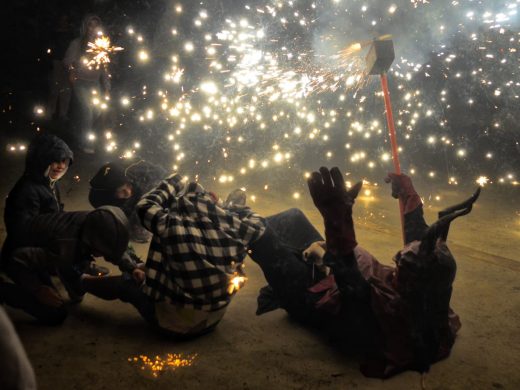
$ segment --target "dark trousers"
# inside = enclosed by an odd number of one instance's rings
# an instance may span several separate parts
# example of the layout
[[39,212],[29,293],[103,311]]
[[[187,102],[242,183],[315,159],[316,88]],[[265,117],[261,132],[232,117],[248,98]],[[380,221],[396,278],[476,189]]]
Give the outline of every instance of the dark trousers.
[[250,256],[261,268],[281,307],[288,311],[291,315],[301,320],[307,321],[313,317],[315,310],[315,302],[320,298],[315,294],[308,292],[308,288],[318,282],[323,275],[319,275],[313,271],[313,265],[304,261],[302,253],[311,243],[324,240],[306,217],[301,210],[293,208],[267,218],[267,226],[264,235],[257,241],[250,246],[251,251]]
[[67,311],[64,305],[57,307],[48,306],[40,302],[35,296],[35,295],[25,288],[17,284],[4,281],[0,281],[0,303],[4,303],[11,307],[19,309],[24,311],[32,316],[42,323],[48,325],[57,325],[62,323],[67,316]]
[[[4,281],[0,279],[0,303],[4,303],[11,307],[22,310],[34,317],[43,324],[52,325],[57,325],[62,323],[67,316],[67,311],[65,305],[57,307],[50,306],[43,303],[38,300],[35,293],[39,286],[47,286],[55,289],[48,271],[44,266],[44,251],[40,248],[20,248],[14,251],[4,245],[1,258],[1,268],[5,273],[13,282]],[[19,258],[27,263],[14,260],[14,259]],[[31,265],[34,269],[28,268]]]

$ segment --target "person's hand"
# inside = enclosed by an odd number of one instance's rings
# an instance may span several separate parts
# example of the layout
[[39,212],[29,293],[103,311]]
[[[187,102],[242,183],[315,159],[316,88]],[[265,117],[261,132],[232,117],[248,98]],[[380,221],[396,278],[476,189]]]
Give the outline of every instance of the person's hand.
[[385,179],[385,183],[391,183],[392,197],[396,199],[403,197],[411,193],[416,193],[412,183],[410,177],[405,174],[388,173],[387,177]]
[[388,173],[388,175],[385,179],[385,183],[391,183],[391,194],[393,198],[398,199],[402,202],[404,215],[416,209],[422,202],[413,185],[411,178],[405,174]]
[[144,271],[140,268],[135,268],[132,272],[132,276],[135,282],[139,285],[140,285],[145,281],[146,277],[146,275]]
[[323,265],[323,257],[325,254],[326,249],[326,245],[325,241],[316,241],[318,242],[313,242],[310,246],[303,251],[304,260],[313,262],[317,265]]
[[357,244],[355,237],[352,215],[352,207],[357,196],[362,186],[362,182],[358,182],[351,190],[347,191],[343,176],[336,166],[329,171],[326,167],[321,167],[319,172],[313,172],[308,181],[309,190],[314,203],[324,219],[326,241],[328,250],[335,254],[340,253],[350,253]]
[[49,306],[56,308],[62,306],[64,303],[63,299],[56,289],[46,285],[43,285],[38,287],[34,293],[37,300],[43,304]]

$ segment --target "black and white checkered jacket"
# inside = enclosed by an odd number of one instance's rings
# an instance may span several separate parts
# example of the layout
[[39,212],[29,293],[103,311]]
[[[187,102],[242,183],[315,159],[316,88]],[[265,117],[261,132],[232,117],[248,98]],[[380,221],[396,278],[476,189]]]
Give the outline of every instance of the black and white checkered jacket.
[[158,187],[143,196],[137,205],[137,211],[142,223],[153,235],[146,264],[146,284],[143,291],[156,301],[168,301],[177,306],[207,311],[216,310],[225,306],[230,302],[231,296],[228,291],[233,277],[242,273],[242,264],[246,255],[248,245],[260,238],[265,229],[265,220],[248,207],[235,207],[227,209],[218,205],[199,183],[192,182],[184,184],[180,175],[175,174],[160,183]]

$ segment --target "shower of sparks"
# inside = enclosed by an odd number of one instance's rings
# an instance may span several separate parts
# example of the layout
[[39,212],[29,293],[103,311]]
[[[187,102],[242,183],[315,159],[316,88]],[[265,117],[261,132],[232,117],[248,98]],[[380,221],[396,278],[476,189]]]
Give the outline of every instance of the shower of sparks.
[[427,0],[410,0],[410,1],[415,8],[419,6],[421,4],[427,4],[431,1]]
[[[396,60],[388,72],[403,171],[415,177],[452,185],[473,184],[476,177],[485,177],[487,185],[518,185],[517,158],[520,142],[515,132],[520,91],[518,56],[520,51],[519,0],[497,0],[493,2],[457,1],[396,0],[385,3],[369,0],[354,5],[349,2],[332,0],[303,2],[284,0],[266,0],[243,4],[226,13],[210,2],[199,3],[178,0],[158,25],[165,28],[159,42],[146,35],[139,26],[120,26],[120,31],[126,31],[125,49],[132,53],[112,71],[122,73],[115,104],[100,96],[93,96],[92,103],[100,110],[113,109],[119,115],[116,123],[88,134],[88,141],[100,151],[130,157],[147,153],[172,168],[194,177],[206,176],[223,186],[258,184],[255,191],[272,192],[278,181],[288,179],[285,194],[293,201],[306,192],[304,173],[324,164],[341,166],[354,179],[364,177],[379,181],[392,167],[380,88],[377,81],[364,73],[364,51],[380,33],[392,34],[396,50]],[[106,66],[116,48],[104,36],[89,44],[90,66]],[[8,151],[19,152],[14,139]]]
[[146,355],[141,355],[128,358],[129,362],[139,366],[141,370],[149,372],[153,377],[157,377],[167,371],[174,371],[181,367],[188,367],[192,366],[198,354],[184,356],[181,354],[168,354],[165,356],[156,356],[153,358]]
[[106,67],[110,62],[110,55],[116,52],[124,50],[122,47],[112,46],[111,43],[110,38],[104,35],[100,35],[92,42],[88,42],[88,49],[85,51],[90,54],[90,59],[88,60],[87,65],[90,68],[94,67],[95,69],[99,69],[101,66]]

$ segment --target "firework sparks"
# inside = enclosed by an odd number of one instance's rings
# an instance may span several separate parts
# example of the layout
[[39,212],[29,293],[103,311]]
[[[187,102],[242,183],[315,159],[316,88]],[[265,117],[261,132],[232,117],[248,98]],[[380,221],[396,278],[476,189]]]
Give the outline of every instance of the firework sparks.
[[184,356],[181,354],[168,354],[165,356],[156,356],[152,358],[145,355],[141,355],[128,358],[128,362],[139,366],[141,370],[149,372],[153,377],[157,377],[162,374],[168,371],[174,371],[181,367],[191,367],[198,355],[196,354]]
[[88,60],[87,65],[90,68],[94,67],[95,69],[99,69],[101,66],[106,67],[110,62],[110,55],[116,52],[124,50],[122,47],[112,46],[111,42],[109,37],[104,35],[100,35],[92,42],[88,42],[88,48],[85,52],[89,53],[91,58]]
[[[341,165],[347,161],[349,168],[373,179],[383,176],[393,162],[387,151],[381,99],[382,95],[366,76],[363,52],[374,42],[360,37],[378,36],[380,31],[391,33],[396,43],[396,59],[388,72],[404,172],[453,185],[471,184],[485,172],[489,185],[516,185],[518,173],[510,171],[519,164],[503,157],[515,158],[520,142],[514,133],[517,103],[520,98],[517,57],[520,49],[517,8],[518,1],[498,0],[491,6],[468,0],[438,2],[415,0],[389,2],[381,11],[381,4],[373,0],[346,7],[343,1],[307,2],[264,0],[212,21],[217,12],[208,2],[203,5],[187,2],[172,4],[176,22],[170,23],[167,15],[163,20],[168,41],[159,49],[145,46],[148,37],[135,26],[123,26],[136,46],[131,48],[136,55],[125,57],[129,71],[114,111],[119,110],[120,126],[113,126],[114,137],[109,140],[98,136],[98,142],[106,145],[99,150],[129,156],[135,153],[164,153],[166,163],[194,171],[189,174],[208,176],[221,186],[242,185],[254,179],[261,182],[257,188],[276,188],[274,181],[291,172],[292,177],[299,177],[319,161]],[[301,178],[289,187],[286,196],[295,200],[305,190],[305,181]],[[438,23],[427,35],[423,30],[425,15]],[[96,109],[103,110],[110,103],[95,95]],[[131,129],[131,136],[121,137],[118,128]],[[100,58],[110,57],[109,51],[100,49]],[[111,48],[111,44],[104,41],[99,47]],[[399,24],[406,24],[406,31]]]
[[242,288],[245,284],[247,280],[247,277],[240,275],[236,274],[231,280],[228,289],[229,296],[235,293]]

